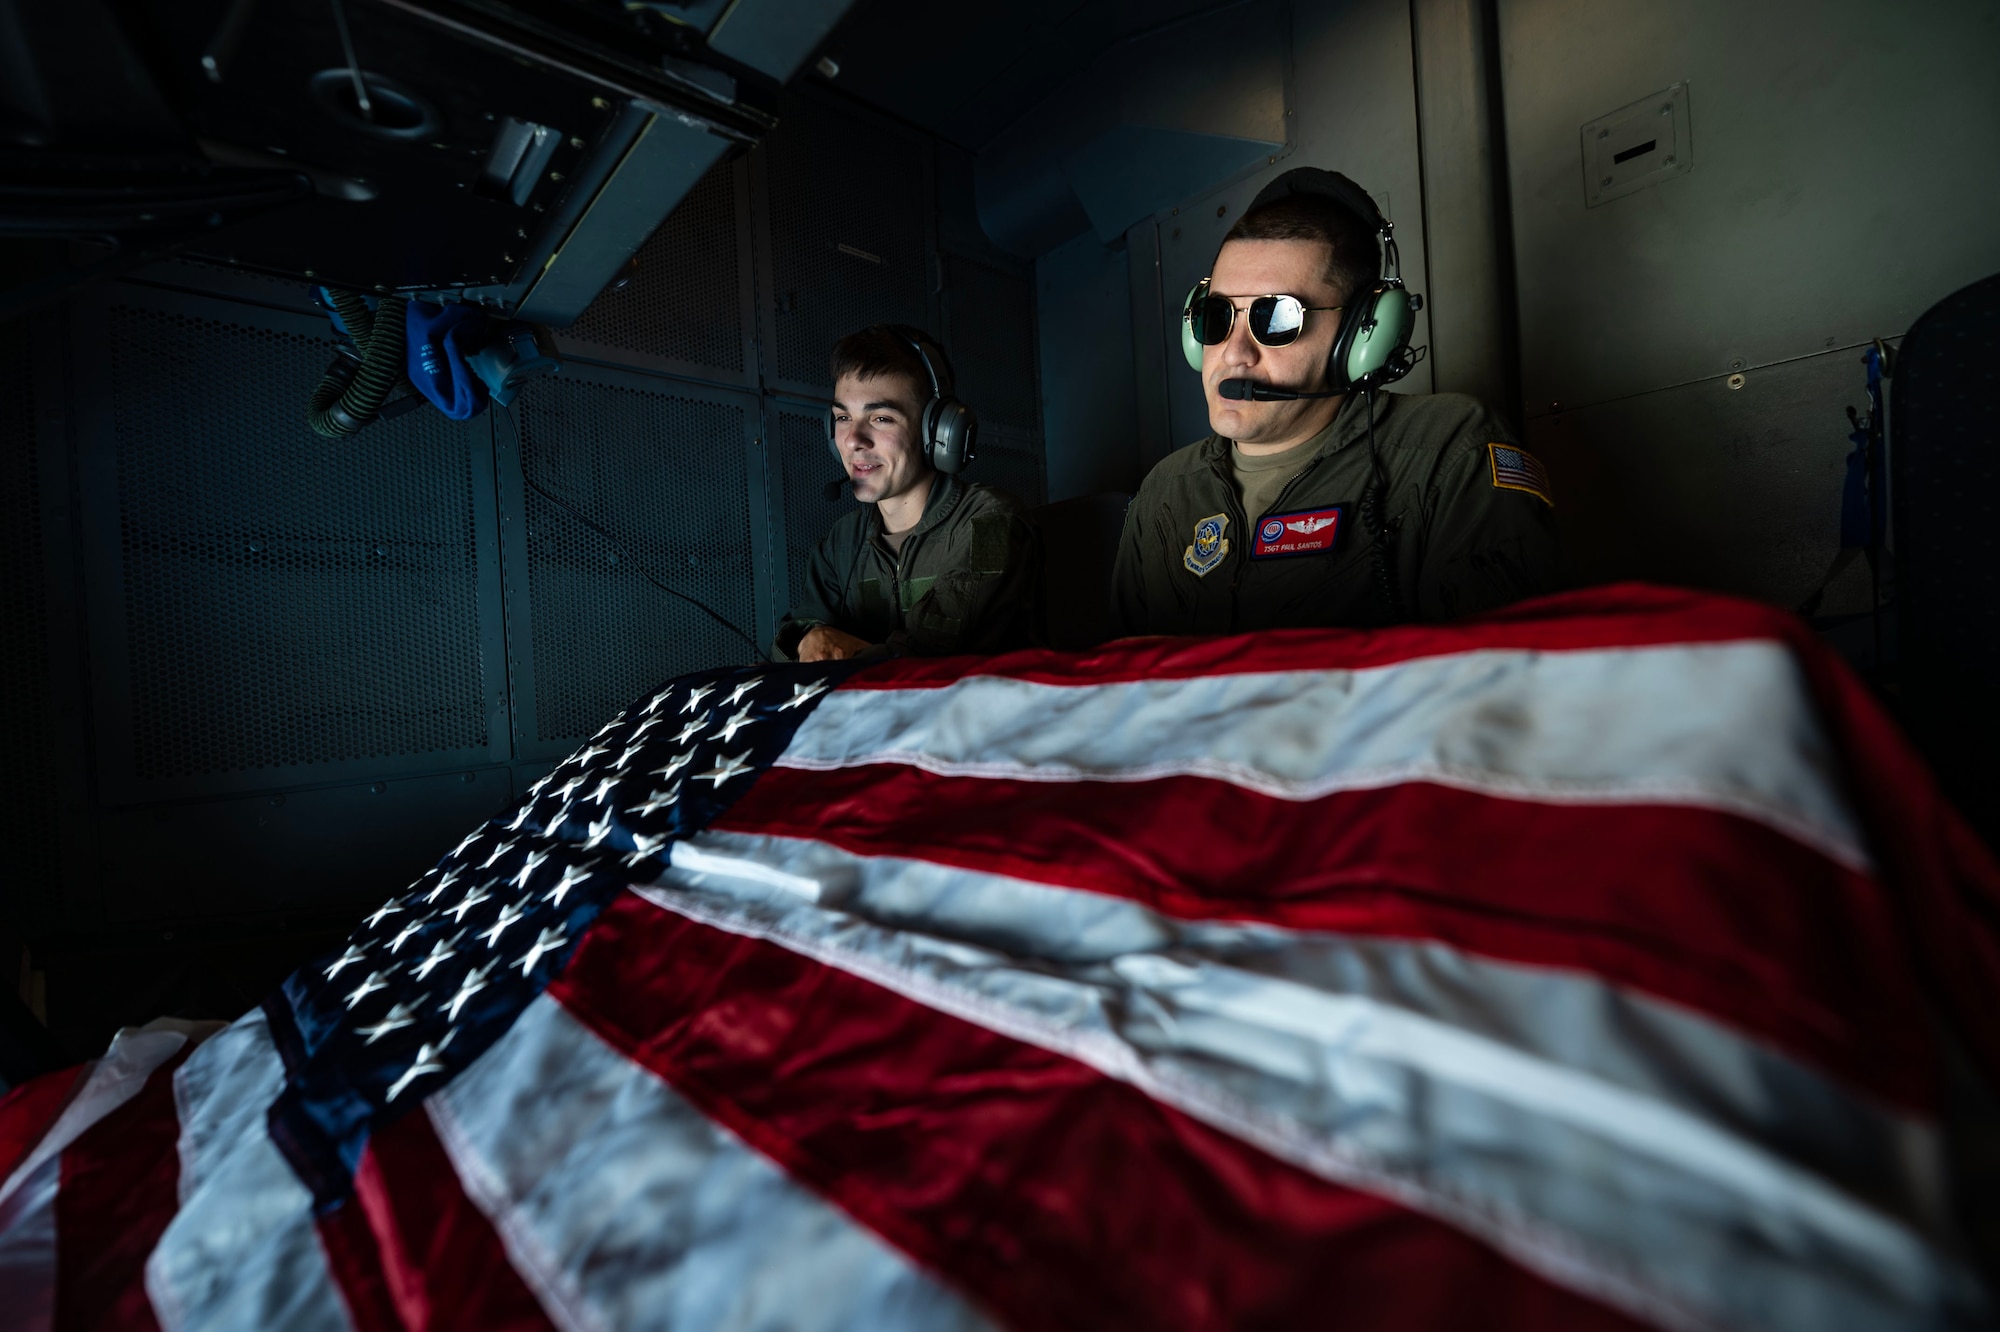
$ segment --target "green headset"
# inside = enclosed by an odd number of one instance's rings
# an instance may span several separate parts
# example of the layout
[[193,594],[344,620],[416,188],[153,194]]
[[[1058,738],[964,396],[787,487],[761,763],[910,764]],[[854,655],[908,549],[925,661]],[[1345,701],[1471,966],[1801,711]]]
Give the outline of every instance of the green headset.
[[[875,326],[908,344],[915,351],[929,379],[930,396],[920,414],[919,435],[924,458],[940,472],[956,475],[975,462],[978,424],[974,410],[956,398],[953,375],[940,347],[935,360],[930,351],[937,346],[923,331],[907,325],[888,324]],[[826,437],[831,452],[839,459],[833,408],[829,407],[826,417]]]
[[[1385,272],[1368,291],[1348,294],[1328,360],[1330,394],[1381,387],[1405,377],[1418,361],[1408,346],[1416,312],[1422,308],[1422,296],[1405,291],[1391,222],[1383,217],[1366,191],[1342,174],[1305,166],[1280,175],[1257,194],[1244,216],[1265,205],[1289,197],[1306,196],[1330,199],[1372,229],[1381,244]],[[1185,358],[1192,369],[1201,370],[1203,347],[1195,335],[1192,319],[1193,302],[1207,293],[1211,279],[1205,277],[1191,289],[1181,311],[1181,341]]]

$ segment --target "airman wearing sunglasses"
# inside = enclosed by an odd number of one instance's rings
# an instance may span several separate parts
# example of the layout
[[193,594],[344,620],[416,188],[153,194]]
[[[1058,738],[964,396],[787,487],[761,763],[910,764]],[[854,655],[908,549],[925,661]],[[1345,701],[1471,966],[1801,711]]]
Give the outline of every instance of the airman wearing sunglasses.
[[[1190,358],[1198,354],[1213,435],[1170,455],[1151,471],[1127,511],[1114,577],[1114,616],[1125,634],[1225,633],[1276,627],[1357,626],[1453,619],[1557,588],[1561,582],[1550,491],[1545,470],[1476,399],[1456,394],[1417,395],[1374,392],[1414,363],[1393,327],[1418,307],[1397,281],[1381,278],[1384,240],[1394,272],[1394,233],[1359,186],[1333,173],[1303,167],[1267,187],[1226,236],[1207,282],[1196,288],[1184,313]],[[1369,337],[1397,339],[1384,368],[1355,380],[1354,369],[1369,366]]]

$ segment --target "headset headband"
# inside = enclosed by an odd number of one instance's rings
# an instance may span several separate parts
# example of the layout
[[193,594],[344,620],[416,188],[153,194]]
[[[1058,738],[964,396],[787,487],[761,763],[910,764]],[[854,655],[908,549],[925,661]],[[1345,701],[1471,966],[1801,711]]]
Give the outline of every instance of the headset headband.
[[949,373],[941,375],[926,346],[929,338],[920,330],[908,325],[893,324],[881,326],[911,346],[916,351],[930,382],[932,401],[946,397],[954,386],[950,381]]

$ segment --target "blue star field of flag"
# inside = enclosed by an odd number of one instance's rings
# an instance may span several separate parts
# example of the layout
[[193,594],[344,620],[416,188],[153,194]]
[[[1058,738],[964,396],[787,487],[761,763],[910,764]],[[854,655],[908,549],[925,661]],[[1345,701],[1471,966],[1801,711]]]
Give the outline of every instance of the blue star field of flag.
[[652,882],[667,867],[673,842],[697,833],[722,814],[782,752],[821,698],[863,663],[735,668],[682,677],[627,710],[529,790],[518,806],[470,834],[406,891],[372,911],[339,951],[296,973],[264,1004],[288,1077],[269,1113],[270,1132],[324,1211],[344,1201],[371,1131],[418,1104],[491,1046],[560,971],[595,918],[628,884]]

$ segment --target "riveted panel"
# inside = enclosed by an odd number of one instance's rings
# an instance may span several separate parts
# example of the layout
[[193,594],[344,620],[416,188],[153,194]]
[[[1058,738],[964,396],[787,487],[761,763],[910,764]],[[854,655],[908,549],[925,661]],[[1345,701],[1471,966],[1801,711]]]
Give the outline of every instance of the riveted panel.
[[105,392],[83,403],[83,478],[100,781],[110,799],[135,799],[251,789],[491,758],[498,696],[488,694],[486,659],[498,646],[481,614],[482,579],[492,578],[476,509],[491,483],[486,423],[461,424],[422,409],[340,441],[320,438],[305,426],[304,404],[333,350],[317,321],[223,303],[122,288],[111,290],[79,317],[78,348],[103,359]]
[[575,324],[557,336],[564,349],[572,354],[644,368],[660,368],[731,381],[743,379],[749,369],[751,312],[748,272],[747,218],[743,216],[739,167],[725,161],[712,168],[639,249],[628,282],[600,294]]
[[825,416],[781,407],[774,415],[782,478],[788,606],[796,606],[805,586],[806,574],[814,549],[838,516],[856,507],[849,490],[843,489],[829,499],[828,486],[841,480],[844,472],[827,448]]
[[1024,432],[983,431],[977,460],[965,475],[968,480],[983,483],[1008,492],[1026,507],[1033,508],[1043,503],[1046,495],[1041,449],[1037,438]]
[[609,720],[643,690],[677,674],[752,658],[752,647],[697,604],[754,638],[756,601],[750,458],[757,416],[753,397],[572,367],[558,378],[536,383],[516,404],[524,532],[518,548],[524,560],[522,612],[509,617],[516,659],[525,665],[526,693],[521,728],[524,758],[562,751]]
[[828,352],[837,337],[873,323],[898,322],[927,327],[931,317],[931,224],[930,149],[925,141],[842,107],[815,100],[788,113],[758,151],[763,165],[769,249],[764,305],[770,324],[766,377],[797,392],[824,390]]

